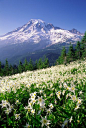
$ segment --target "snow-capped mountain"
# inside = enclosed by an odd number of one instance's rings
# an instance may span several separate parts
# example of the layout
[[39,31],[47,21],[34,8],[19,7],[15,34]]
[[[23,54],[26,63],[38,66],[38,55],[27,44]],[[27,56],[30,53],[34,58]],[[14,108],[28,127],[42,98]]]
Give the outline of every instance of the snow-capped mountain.
[[14,56],[22,55],[28,53],[28,52],[32,52],[40,49],[44,49],[45,48],[53,45],[56,44],[68,43],[68,45],[71,41],[71,43],[75,43],[81,39],[83,35],[79,32],[74,30],[66,30],[62,29],[59,27],[55,27],[53,24],[47,23],[39,19],[31,19],[28,23],[2,36],[0,36],[0,61],[2,61],[6,59],[7,58],[12,58]]
[[75,34],[82,35],[82,33],[73,28],[72,30],[68,30],[71,32]]
[[42,40],[47,40],[45,41],[52,45],[53,44],[61,42],[60,43],[66,42],[68,43],[70,39],[71,43],[72,41],[74,42],[80,40],[81,40],[81,39],[83,35],[84,34],[82,34],[79,32],[77,31],[76,33],[75,29],[71,30],[67,31],[69,30],[65,30],[58,27],[54,27],[53,24],[48,23],[48,24],[43,21],[39,19],[38,20],[34,19],[31,19],[29,22],[21,27],[18,28],[13,31],[10,32],[2,36],[0,36],[0,45],[3,44],[1,45],[8,44],[13,44],[25,42],[31,43],[30,42],[38,43]]

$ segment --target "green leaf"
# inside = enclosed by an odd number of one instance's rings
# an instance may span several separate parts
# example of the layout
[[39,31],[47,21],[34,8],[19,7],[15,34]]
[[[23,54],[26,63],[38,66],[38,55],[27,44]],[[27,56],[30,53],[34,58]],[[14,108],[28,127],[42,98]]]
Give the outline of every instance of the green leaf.
[[12,124],[12,121],[9,117],[9,123],[8,121],[9,125]]
[[64,112],[67,116],[68,117],[72,116],[70,115],[72,114],[62,108],[60,108],[61,112]]

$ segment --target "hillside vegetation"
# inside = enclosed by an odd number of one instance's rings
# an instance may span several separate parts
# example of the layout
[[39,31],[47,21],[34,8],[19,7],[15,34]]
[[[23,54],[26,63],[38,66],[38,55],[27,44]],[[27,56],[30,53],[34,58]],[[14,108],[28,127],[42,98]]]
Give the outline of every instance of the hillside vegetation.
[[35,128],[42,128],[40,127],[47,128],[62,128],[66,127],[71,128],[85,128],[86,126],[86,60],[82,61],[78,60],[79,61],[70,62],[70,64],[64,65],[58,65],[43,69],[33,71],[29,71],[18,74],[12,75],[10,76],[0,77],[0,127],[9,128],[24,128],[22,127],[30,128],[28,127]]

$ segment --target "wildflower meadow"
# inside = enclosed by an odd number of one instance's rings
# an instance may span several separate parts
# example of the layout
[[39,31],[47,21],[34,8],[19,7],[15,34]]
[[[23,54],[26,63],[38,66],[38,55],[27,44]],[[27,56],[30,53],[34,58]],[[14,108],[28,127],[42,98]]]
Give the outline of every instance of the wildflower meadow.
[[79,61],[71,62],[70,64],[64,65],[59,65],[53,66],[49,68],[32,71],[23,72],[23,73],[10,76],[0,77],[0,128],[52,128],[86,128],[86,60],[82,61],[78,60]]

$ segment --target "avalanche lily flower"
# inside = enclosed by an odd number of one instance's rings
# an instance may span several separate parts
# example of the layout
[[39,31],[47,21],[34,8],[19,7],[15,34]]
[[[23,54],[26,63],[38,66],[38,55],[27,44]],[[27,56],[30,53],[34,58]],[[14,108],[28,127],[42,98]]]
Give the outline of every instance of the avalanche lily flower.
[[41,93],[39,94],[43,93],[43,90],[38,91]]
[[55,98],[54,103],[57,104],[57,100]]
[[61,95],[61,91],[57,91],[59,92],[56,92],[56,95]]
[[67,86],[67,84],[65,83],[63,85],[65,89]]
[[47,119],[46,115],[44,119],[43,116],[41,121],[40,121],[42,124],[42,128],[44,125],[49,126],[50,122],[49,124],[50,120],[47,120]]
[[77,104],[74,110],[77,110],[79,108],[79,104],[78,106]]
[[36,109],[33,109],[32,108],[31,112],[34,116],[35,110]]
[[10,103],[6,100],[2,100],[2,104],[1,102],[0,106],[2,106],[2,108],[5,107],[7,108],[7,105],[10,106]]
[[66,94],[65,93],[65,90],[63,90],[62,95]]
[[60,99],[60,94],[57,94],[58,99]]
[[20,114],[15,114],[15,119],[20,119]]
[[54,107],[52,103],[51,102],[49,106],[52,110]]
[[79,93],[79,95],[83,93],[81,90]]
[[53,96],[53,93],[51,93],[50,96]]
[[50,114],[52,111],[50,108],[48,109],[46,109],[47,114]]
[[25,128],[30,128],[32,126],[28,124],[30,123],[26,123],[26,124]]
[[11,108],[6,108],[8,109],[4,110],[6,114],[9,114],[11,112]]
[[75,95],[72,95],[71,97],[71,101],[72,99],[74,103],[77,99]]
[[69,120],[70,124],[72,120],[72,115],[71,118]]
[[16,100],[15,104],[18,104],[19,102],[19,100]]
[[44,106],[45,104],[44,99],[42,99],[42,95],[40,98],[38,95],[38,104],[40,104],[40,106]]
[[67,124],[68,126],[68,118],[67,118],[62,125],[62,128],[64,128]]
[[37,115],[39,115],[41,112],[41,110],[39,110]]
[[80,104],[82,103],[82,99],[78,98],[77,100],[79,105]]

